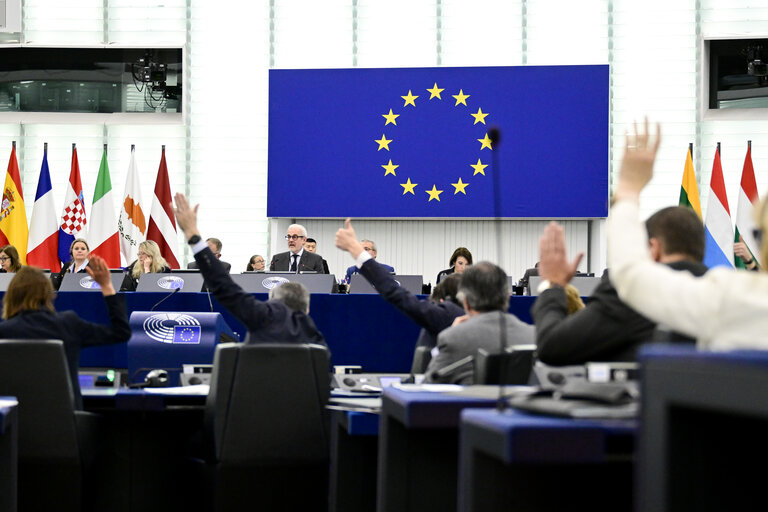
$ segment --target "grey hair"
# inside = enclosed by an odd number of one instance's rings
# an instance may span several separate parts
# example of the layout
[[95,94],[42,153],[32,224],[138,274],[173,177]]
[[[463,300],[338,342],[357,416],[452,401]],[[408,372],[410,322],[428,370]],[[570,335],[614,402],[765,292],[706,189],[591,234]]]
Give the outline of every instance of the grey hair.
[[268,296],[272,300],[276,300],[281,302],[294,311],[308,312],[310,303],[310,294],[307,288],[299,282],[286,282],[271,289]]
[[298,224],[292,224],[286,229],[289,230],[292,228],[296,228],[300,230],[302,234],[302,235],[305,239],[307,236],[307,232],[306,228],[302,225]]
[[506,311],[509,306],[509,298],[510,290],[507,275],[500,267],[490,262],[484,261],[467,268],[464,272],[460,281],[458,293],[459,300],[466,300],[469,308],[482,312],[499,310]]
[[377,249],[377,247],[374,241],[368,239],[365,239],[361,240],[361,245],[363,242],[367,242],[371,244],[374,252],[378,252]]

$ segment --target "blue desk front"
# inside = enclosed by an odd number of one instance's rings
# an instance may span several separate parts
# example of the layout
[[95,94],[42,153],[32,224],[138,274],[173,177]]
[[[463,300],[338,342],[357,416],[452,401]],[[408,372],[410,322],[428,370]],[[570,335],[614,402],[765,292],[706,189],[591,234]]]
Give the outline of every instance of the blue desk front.
[[510,410],[467,409],[461,412],[461,454],[459,468],[459,512],[528,510],[547,511],[566,510],[579,503],[591,510],[618,511],[632,511],[632,460],[637,422],[633,420],[580,420],[531,415]]
[[17,507],[18,454],[18,401],[12,397],[0,397],[0,511],[15,511]]
[[[332,365],[361,365],[366,372],[409,372],[419,327],[377,295],[313,294],[311,300],[311,316],[326,339],[332,354]],[[221,312],[228,325],[244,339],[246,329],[212,297],[205,293],[186,293],[171,295],[161,306],[162,311],[212,311]],[[55,303],[57,310],[73,310],[86,320],[104,323],[108,321],[107,310],[100,294],[88,292],[59,292]],[[125,344],[108,347],[85,348],[81,355],[81,366],[120,368],[127,368]],[[126,301],[129,314],[134,311],[148,311],[166,295],[159,293],[135,293],[126,293]],[[510,311],[526,322],[531,322],[530,309],[535,297],[511,297]],[[266,300],[266,294],[253,294],[258,300]]]

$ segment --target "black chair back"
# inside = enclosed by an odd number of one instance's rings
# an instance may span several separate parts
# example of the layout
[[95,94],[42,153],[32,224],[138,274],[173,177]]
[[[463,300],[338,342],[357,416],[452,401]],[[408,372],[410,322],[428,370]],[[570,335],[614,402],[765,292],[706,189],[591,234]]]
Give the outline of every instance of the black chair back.
[[411,370],[411,374],[421,374],[425,373],[427,367],[432,357],[430,348],[425,346],[417,346],[414,351],[414,353]]
[[474,362],[474,383],[492,385],[528,385],[533,366],[535,345],[510,346],[505,353],[490,353],[484,349],[478,349]]

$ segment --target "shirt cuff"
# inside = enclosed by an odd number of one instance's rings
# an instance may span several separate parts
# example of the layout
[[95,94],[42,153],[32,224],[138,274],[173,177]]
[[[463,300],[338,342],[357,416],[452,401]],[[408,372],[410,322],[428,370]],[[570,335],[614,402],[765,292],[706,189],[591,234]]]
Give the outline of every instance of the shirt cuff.
[[356,265],[359,270],[365,262],[371,259],[372,259],[372,257],[367,251],[363,250],[360,255],[356,258]]
[[199,252],[208,247],[208,245],[206,241],[202,239],[192,246],[191,247],[192,251],[194,255],[198,254]]

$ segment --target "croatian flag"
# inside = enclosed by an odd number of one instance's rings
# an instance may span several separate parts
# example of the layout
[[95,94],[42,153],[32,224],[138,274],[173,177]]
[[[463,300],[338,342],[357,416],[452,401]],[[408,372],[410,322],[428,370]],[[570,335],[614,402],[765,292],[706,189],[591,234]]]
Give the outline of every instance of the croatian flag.
[[47,158],[47,145],[46,143],[30,224],[27,263],[42,268],[49,269],[53,272],[59,272],[61,268],[58,253],[58,226],[54,203],[52,188]]
[[733,246],[734,234],[725,187],[720,157],[719,143],[714,160],[710,188],[710,193],[705,222],[706,247],[705,251],[704,264],[711,268],[718,266],[734,266],[734,255]]
[[58,243],[58,254],[61,261],[66,262],[70,261],[71,257],[69,250],[71,245],[75,238],[84,237],[86,225],[86,216],[83,191],[81,180],[76,148],[73,143],[71,170],[59,230]]

